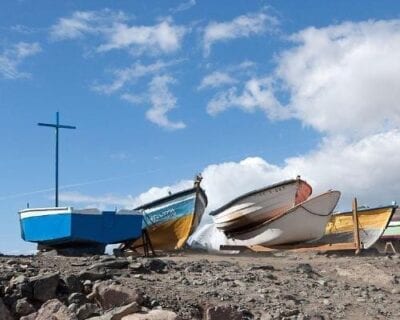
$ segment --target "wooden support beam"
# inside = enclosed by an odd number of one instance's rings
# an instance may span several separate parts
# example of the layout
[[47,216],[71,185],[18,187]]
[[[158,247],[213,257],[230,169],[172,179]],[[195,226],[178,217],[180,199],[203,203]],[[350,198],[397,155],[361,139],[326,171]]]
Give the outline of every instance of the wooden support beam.
[[361,245],[360,240],[359,229],[359,225],[357,207],[357,198],[354,198],[352,203],[353,219],[353,230],[355,249],[355,253],[358,254],[360,253]]

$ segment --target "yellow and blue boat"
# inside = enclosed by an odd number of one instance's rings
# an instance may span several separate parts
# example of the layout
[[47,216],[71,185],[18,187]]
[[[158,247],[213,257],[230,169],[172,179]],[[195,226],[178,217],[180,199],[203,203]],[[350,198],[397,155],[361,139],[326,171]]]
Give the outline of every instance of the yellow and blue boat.
[[[204,190],[200,186],[201,178],[196,180],[194,187],[162,198],[135,208],[135,209],[143,214],[143,228],[147,230],[153,248],[157,250],[173,250],[182,248],[191,234],[192,234],[199,224],[207,204],[207,197]],[[141,247],[142,239],[139,239],[131,244],[131,248]]]

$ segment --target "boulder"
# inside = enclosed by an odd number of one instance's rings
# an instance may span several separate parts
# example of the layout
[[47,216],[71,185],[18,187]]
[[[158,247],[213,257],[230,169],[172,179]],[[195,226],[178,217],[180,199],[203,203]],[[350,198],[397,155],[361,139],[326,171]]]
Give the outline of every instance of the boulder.
[[53,299],[44,303],[39,310],[35,319],[36,320],[78,320],[77,316],[72,312],[63,304],[57,299]]
[[3,302],[3,301],[0,297],[0,319],[3,320],[13,320],[13,319],[9,311]]
[[143,301],[143,293],[137,289],[133,289],[120,285],[108,281],[106,282],[102,282],[97,284],[93,287],[93,291],[90,297],[94,298],[103,309],[106,310],[113,308],[118,307],[131,303],[135,302],[140,305]]
[[104,269],[93,269],[89,270],[85,270],[81,271],[78,275],[78,278],[81,280],[91,280],[89,281],[104,280],[109,278],[109,277]]
[[33,298],[39,301],[44,302],[48,300],[52,299],[56,297],[56,292],[60,277],[59,278],[59,273],[47,273],[49,274],[40,275],[30,278],[30,282],[33,288]]
[[[137,313],[129,315],[122,317],[122,319],[120,320],[173,320],[177,319],[177,315],[174,312],[166,310],[151,310],[150,312],[146,313]],[[228,319],[230,318],[225,318]]]

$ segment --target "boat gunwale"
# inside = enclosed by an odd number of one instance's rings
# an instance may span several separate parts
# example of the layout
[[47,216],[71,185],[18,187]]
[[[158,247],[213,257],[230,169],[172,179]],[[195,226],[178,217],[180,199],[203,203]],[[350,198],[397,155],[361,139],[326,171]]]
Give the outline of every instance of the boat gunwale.
[[269,189],[271,189],[287,185],[298,182],[302,182],[306,184],[309,188],[311,192],[310,191],[310,196],[312,193],[312,189],[311,185],[306,182],[305,180],[299,179],[288,179],[290,180],[285,180],[268,186],[257,189],[251,191],[241,195],[235,198],[224,205],[214,210],[209,213],[210,216],[215,216],[219,214],[226,209],[231,206],[247,197],[266,191]]
[[[339,200],[340,200],[341,192],[337,190],[331,190],[326,192],[325,192],[314,197],[306,200],[298,204],[292,208],[286,211],[279,215],[275,216],[272,218],[267,220],[262,223],[251,228],[240,231],[229,233],[229,237],[234,237],[235,235],[244,234],[255,231],[255,230],[260,229],[289,214],[301,207],[306,203],[331,193],[338,193],[339,195],[334,208],[332,210],[335,208]],[[320,215],[318,216],[323,216],[325,217],[333,214],[331,213],[327,215]],[[308,213],[309,209],[304,208]]]
[[142,205],[138,207],[134,208],[134,210],[145,210],[151,208],[151,207],[159,205],[165,202],[168,202],[182,196],[188,195],[192,193],[196,193],[196,199],[199,193],[200,194],[202,195],[205,201],[205,205],[206,207],[208,203],[208,199],[204,190],[200,187],[194,187],[192,188],[183,190],[173,194],[160,198],[148,203]]

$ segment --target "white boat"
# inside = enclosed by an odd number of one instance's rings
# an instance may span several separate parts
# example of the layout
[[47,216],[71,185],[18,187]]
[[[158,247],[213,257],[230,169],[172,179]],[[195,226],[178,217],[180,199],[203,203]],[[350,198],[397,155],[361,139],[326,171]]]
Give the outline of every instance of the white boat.
[[245,246],[260,245],[277,245],[308,241],[320,238],[324,235],[325,228],[340,197],[340,191],[329,191],[325,193],[303,202],[297,205],[293,208],[257,226],[240,232],[232,233],[228,244]]
[[216,210],[210,213],[213,218],[216,227],[228,234],[232,232],[236,232],[247,229],[250,227],[256,226],[263,222],[281,214],[292,208],[296,205],[306,200],[312,194],[312,187],[305,181],[299,178],[288,180],[260,189],[249,192],[233,200]]

